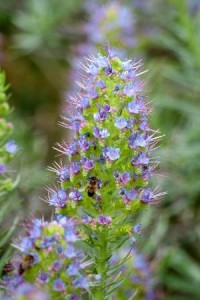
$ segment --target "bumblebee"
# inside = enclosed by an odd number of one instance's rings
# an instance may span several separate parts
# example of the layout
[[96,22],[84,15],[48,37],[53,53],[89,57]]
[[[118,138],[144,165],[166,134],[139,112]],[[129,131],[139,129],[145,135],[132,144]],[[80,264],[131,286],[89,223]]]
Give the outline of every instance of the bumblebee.
[[19,275],[21,275],[33,264],[34,260],[34,256],[29,254],[27,255],[23,255],[22,260],[21,264],[20,262],[18,273],[19,271]]
[[97,178],[94,176],[92,176],[88,178],[88,183],[89,181],[87,188],[87,193],[89,197],[93,197],[95,194],[98,188],[99,189],[101,186],[101,181]]

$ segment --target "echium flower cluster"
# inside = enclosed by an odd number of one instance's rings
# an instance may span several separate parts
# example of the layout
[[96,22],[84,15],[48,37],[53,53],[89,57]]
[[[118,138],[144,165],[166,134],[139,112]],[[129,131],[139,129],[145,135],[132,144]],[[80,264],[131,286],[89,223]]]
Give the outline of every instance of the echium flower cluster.
[[[70,142],[65,141],[56,145],[57,150],[67,158],[67,162],[57,163],[48,169],[56,173],[59,183],[56,188],[48,188],[48,201],[50,205],[55,207],[55,219],[49,223],[42,220],[34,219],[27,227],[27,235],[19,241],[17,247],[22,253],[11,261],[9,273],[4,279],[7,289],[16,299],[20,293],[32,292],[34,288],[38,287],[38,293],[47,291],[52,299],[75,299],[84,298],[84,294],[88,292],[90,299],[101,300],[109,298],[124,279],[120,271],[122,264],[128,261],[132,250],[135,246],[135,241],[142,230],[141,225],[137,223],[136,218],[139,211],[158,201],[162,194],[158,194],[149,187],[149,181],[154,172],[155,163],[151,153],[159,139],[158,132],[151,129],[148,120],[150,109],[144,92],[145,84],[139,77],[144,73],[141,69],[141,61],[121,60],[111,49],[107,49],[106,55],[99,54],[97,58],[92,57],[86,61],[84,80],[80,85],[80,92],[69,99],[75,106],[76,113],[64,116],[61,125],[72,130],[75,138]],[[127,240],[130,240],[130,249],[117,265],[112,263],[112,256]]]
[[[43,293],[46,291],[51,297],[51,299],[63,299],[76,300],[81,299],[82,292],[89,288],[89,282],[87,277],[82,274],[84,268],[89,264],[85,260],[84,254],[75,246],[75,242],[79,240],[79,236],[73,219],[61,216],[57,216],[56,220],[49,222],[39,219],[33,219],[30,223],[26,225],[26,234],[22,239],[21,237],[15,246],[20,252],[14,256],[11,262],[6,266],[8,273],[4,278],[4,284],[12,299],[21,299],[20,296],[24,299],[48,299],[48,295]],[[32,298],[35,293],[38,294],[38,298]]]
[[[120,271],[122,272],[125,279],[122,285],[117,289],[115,297],[113,299],[118,299],[123,300],[128,299],[136,299],[153,300],[157,299],[156,297],[156,293],[153,288],[153,275],[152,268],[144,255],[135,251],[131,259],[122,265],[121,266]],[[119,264],[120,260],[120,257],[123,257],[124,248],[123,251],[112,257],[112,264]]]
[[144,92],[145,84],[140,78],[141,72],[141,61],[135,62],[131,60],[121,61],[112,50],[108,49],[105,56],[99,54],[97,58],[92,57],[88,59],[85,68],[86,73],[85,80],[80,84],[80,93],[70,99],[78,111],[72,116],[63,116],[62,125],[73,130],[75,138],[70,143],[64,142],[57,145],[56,149],[68,158],[68,163],[56,164],[50,169],[56,173],[60,182],[60,188],[49,190],[48,202],[55,207],[57,214],[75,216],[82,224],[82,231],[85,237],[84,245],[88,251],[87,255],[93,259],[96,273],[100,275],[101,283],[92,291],[96,299],[103,299],[112,292],[113,284],[109,279],[110,264],[109,259],[114,251],[120,247],[131,236],[132,243],[141,230],[141,225],[134,222],[134,218],[139,211],[158,201],[162,194],[158,194],[149,187],[149,181],[152,176],[156,161],[151,157],[151,153],[159,139],[158,132],[150,128],[148,120],[150,109]]
[[7,91],[8,87],[6,84],[5,79],[5,75],[3,71],[0,71],[0,196],[2,196],[12,189],[14,187],[15,183],[12,178],[9,174],[9,169],[8,165],[11,161],[18,149],[18,147],[15,142],[16,141],[10,140],[9,139],[9,138],[12,132],[13,127],[12,123],[7,120],[7,118],[11,110],[7,101],[8,100]]
[[[86,41],[79,44],[75,47],[74,52],[76,55],[73,61],[72,68],[72,75],[71,73],[72,82],[74,82],[77,78],[76,74],[80,74],[80,62],[84,56],[87,56],[92,53],[96,53],[99,48],[108,41],[119,52],[123,52],[124,48],[128,49],[136,44],[135,23],[135,19],[133,9],[127,5],[124,1],[113,0],[103,3],[98,0],[92,1],[85,1],[84,7],[87,15],[85,22],[81,26],[80,31],[85,39]],[[72,90],[76,87],[72,86]]]
[[112,45],[119,48],[119,40],[121,47],[125,45],[130,47],[134,45],[135,41],[134,34],[134,17],[131,12],[131,8],[121,1],[116,0],[108,1],[104,4],[97,0],[96,0],[91,3],[89,0],[85,5],[87,10],[89,14],[89,19],[83,28],[89,40],[89,44],[94,45],[99,45],[109,40]]

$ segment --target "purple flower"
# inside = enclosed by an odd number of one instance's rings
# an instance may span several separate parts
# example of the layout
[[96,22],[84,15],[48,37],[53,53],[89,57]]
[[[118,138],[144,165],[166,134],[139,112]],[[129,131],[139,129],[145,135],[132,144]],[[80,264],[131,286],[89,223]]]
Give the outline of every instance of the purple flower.
[[88,171],[94,168],[94,161],[92,160],[84,159],[83,163],[82,164],[83,169],[86,171]]
[[115,93],[116,93],[122,88],[118,85],[116,85],[113,91]]
[[143,103],[138,102],[140,103],[138,103],[136,100],[132,100],[134,101],[128,103],[128,109],[130,113],[137,114],[141,112],[142,112],[143,108]]
[[149,125],[147,121],[145,120],[144,120],[140,123],[139,128],[140,130],[144,131],[148,131],[149,129]]
[[67,199],[67,195],[65,191],[61,189],[61,190],[58,191],[53,193],[52,194],[49,198],[48,201],[50,204],[51,205],[58,207],[64,207],[66,204]]
[[76,294],[72,294],[74,295],[69,295],[69,300],[80,300],[80,296]]
[[103,107],[104,111],[109,112],[113,111],[112,110],[110,106],[111,105],[105,104]]
[[100,216],[99,214],[98,223],[105,226],[106,226],[110,225],[112,221],[112,218],[110,216],[106,216],[102,214]]
[[48,282],[50,277],[48,273],[44,272],[40,272],[37,278],[37,282],[40,284],[44,284]]
[[59,170],[58,169],[56,173],[59,178],[60,181],[62,182],[68,180],[69,180],[70,176],[69,170],[67,166],[65,165],[63,166],[61,166]]
[[40,244],[40,247],[48,249],[47,248],[54,246],[52,245],[55,245],[56,241],[56,238],[53,236],[49,237],[45,236],[47,237],[44,237]]
[[98,94],[96,90],[97,89],[93,89],[89,90],[89,91],[88,95],[90,99],[94,99],[98,98]]
[[129,83],[125,86],[123,91],[126,96],[130,97],[134,96],[138,93],[142,91],[142,88],[144,84],[140,81],[136,81],[136,79],[133,83]]
[[83,214],[82,217],[82,222],[86,224],[87,224],[91,223],[92,219],[91,217],[86,214]]
[[143,165],[142,172],[142,177],[144,180],[148,180],[152,175],[152,168],[151,168],[144,166]]
[[18,288],[14,290],[14,299],[23,299],[40,300],[48,300],[49,298],[45,292],[38,289],[37,288],[37,287],[29,283],[23,282],[25,283],[23,283],[17,287]]
[[89,282],[87,278],[87,277],[81,275],[72,282],[73,286],[77,288],[82,288],[86,289],[89,288]]
[[85,151],[89,149],[90,148],[90,144],[87,140],[85,136],[83,135],[84,136],[80,136],[80,138],[78,142],[79,146],[81,150],[81,151]]
[[102,80],[98,80],[96,84],[96,88],[97,87],[102,89],[106,87],[105,82]]
[[24,283],[24,278],[20,275],[17,274],[17,275],[13,277],[11,276],[4,276],[4,278],[3,279],[6,286],[9,290],[13,291]]
[[62,262],[59,260],[58,260],[54,262],[52,266],[52,270],[55,271],[61,270],[63,266]]
[[149,163],[149,158],[147,157],[147,153],[141,153],[139,154],[131,160],[131,163],[136,166],[148,165]]
[[118,159],[120,156],[120,148],[106,147],[105,152],[102,153],[105,155],[106,159],[107,158],[112,161]]
[[134,134],[130,136],[129,141],[129,147],[132,149],[136,149],[138,147],[146,147],[148,145],[149,139],[144,135],[146,134],[142,134],[134,133]]
[[133,61],[130,60],[122,62],[122,68],[126,71],[128,71],[132,69],[132,62]]
[[97,121],[101,122],[107,119],[108,115],[108,112],[101,108],[100,108],[98,112],[99,113],[94,113],[94,120]]
[[76,260],[70,264],[67,269],[67,271],[66,269],[68,275],[70,276],[74,276],[79,274],[80,267],[81,269],[80,262]]
[[123,199],[123,203],[125,204],[129,204],[129,203],[137,198],[137,193],[135,189],[128,190],[122,189],[120,192],[121,196],[122,194]]
[[147,262],[144,257],[140,254],[136,254],[138,255],[135,255],[134,263],[134,267],[139,270],[143,272],[144,273],[150,272],[149,271],[149,267]]
[[75,116],[71,117],[70,124],[71,124],[70,128],[76,132],[79,132],[80,128],[82,128],[84,126],[85,120],[83,116],[79,113]]
[[80,191],[78,190],[74,190],[74,191],[69,193],[69,198],[75,201],[78,201],[82,200],[82,195]]
[[82,108],[83,109],[90,107],[90,105],[89,98],[85,97],[83,97],[80,101],[80,102],[77,108],[79,109],[80,108],[82,112]]
[[114,174],[113,174],[116,180],[116,183],[119,184],[125,185],[125,184],[131,180],[130,173],[131,172],[125,172],[121,174],[117,171],[115,171]]
[[70,175],[73,175],[71,176],[78,174],[80,171],[80,162],[76,161],[75,161],[71,163],[70,166]]
[[136,234],[141,234],[142,226],[142,224],[138,224],[133,227],[133,232],[138,233]]
[[56,247],[56,251],[59,256],[62,256],[64,254],[64,250],[63,246],[59,245]]
[[120,75],[122,76],[120,76],[122,80],[131,81],[133,81],[135,79],[136,75],[135,71],[132,69],[125,71]]
[[104,139],[108,137],[109,135],[110,137],[110,134],[106,128],[100,129],[99,128],[95,126],[93,130],[93,133],[96,138]]
[[156,197],[156,196],[152,191],[150,188],[146,188],[148,189],[144,189],[141,197],[141,202],[145,204],[148,204],[154,201]]
[[7,152],[11,154],[15,154],[17,152],[18,148],[18,147],[15,142],[16,141],[12,140],[10,141],[5,144],[5,148]]
[[97,67],[94,65],[92,64],[90,65],[89,74],[93,75],[97,75],[99,71]]
[[110,134],[106,128],[103,128],[100,132],[100,138],[103,139],[104,139],[110,136]]
[[76,242],[78,239],[77,233],[75,229],[75,228],[70,227],[66,230],[65,234],[65,238],[67,242]]
[[31,238],[29,237],[24,237],[21,242],[20,245],[20,247],[21,251],[26,253],[30,251],[31,250],[33,246],[33,242]]
[[0,174],[2,174],[6,173],[7,169],[5,165],[4,164],[0,164]]
[[76,249],[73,245],[69,244],[68,243],[64,252],[65,256],[68,258],[75,258],[77,256]]
[[98,54],[98,56],[96,60],[96,64],[98,65],[99,69],[106,68],[110,66],[110,63],[108,58],[104,56],[103,56],[100,54]]
[[65,145],[64,149],[65,147],[65,155],[68,155],[69,156],[77,154],[78,152],[76,143],[72,143],[69,145]]
[[34,226],[29,230],[29,234],[31,238],[35,239],[40,237],[41,235],[41,228],[35,225],[36,226]]
[[120,129],[123,129],[127,127],[127,121],[123,118],[116,118],[115,121],[114,126]]
[[63,292],[67,289],[66,288],[65,284],[62,279],[57,279],[55,281],[54,279],[53,289],[56,291]]

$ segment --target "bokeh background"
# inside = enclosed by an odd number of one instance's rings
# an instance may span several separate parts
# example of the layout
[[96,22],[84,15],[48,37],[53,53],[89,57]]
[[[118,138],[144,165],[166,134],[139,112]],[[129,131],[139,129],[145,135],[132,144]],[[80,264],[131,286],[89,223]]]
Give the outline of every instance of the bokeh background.
[[[70,137],[68,132],[57,125],[60,115],[70,108],[66,101],[68,94],[76,91],[75,82],[81,70],[78,62],[82,61],[84,56],[95,54],[109,44],[117,49],[122,58],[143,58],[145,69],[149,70],[145,77],[148,83],[149,99],[152,103],[153,111],[151,121],[153,128],[160,128],[161,133],[165,135],[156,154],[159,158],[161,173],[156,182],[160,190],[168,193],[160,204],[153,207],[141,217],[144,226],[144,230],[138,246],[140,251],[149,262],[153,285],[156,292],[155,299],[189,299],[200,300],[200,252],[199,248],[200,242],[200,101],[200,0],[133,0],[127,1],[42,0],[0,1],[0,66],[5,70],[11,93],[10,101],[13,111],[10,117],[15,126],[13,136],[20,148],[11,168],[21,175],[18,186],[9,196],[15,206],[12,212],[12,222],[15,217],[22,220],[33,213],[38,216],[44,215],[50,218],[51,210],[42,199],[45,193],[44,187],[52,184],[53,178],[45,168],[55,160],[59,160],[53,147],[55,143]],[[0,254],[8,245],[4,244]],[[8,211],[6,222],[10,216]]]

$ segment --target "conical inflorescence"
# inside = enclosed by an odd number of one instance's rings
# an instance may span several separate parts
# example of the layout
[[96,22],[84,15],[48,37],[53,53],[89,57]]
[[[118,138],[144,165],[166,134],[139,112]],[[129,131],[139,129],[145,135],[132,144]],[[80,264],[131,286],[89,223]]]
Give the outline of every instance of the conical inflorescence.
[[[162,194],[156,194],[149,186],[149,182],[153,174],[156,163],[151,153],[159,139],[158,132],[150,128],[148,117],[150,110],[145,92],[145,85],[139,76],[143,74],[141,61],[122,60],[109,48],[105,54],[89,58],[84,68],[85,72],[83,82],[79,83],[80,89],[78,94],[70,98],[73,109],[69,116],[63,116],[62,125],[73,130],[73,141],[58,143],[56,147],[59,152],[67,157],[67,162],[57,163],[49,169],[57,174],[59,183],[57,187],[48,189],[48,203],[55,207],[55,221],[41,227],[56,228],[53,237],[49,237],[49,229],[29,231],[28,246],[32,235],[35,243],[27,253],[36,257],[31,253],[32,249],[41,262],[38,266],[36,261],[33,266],[24,272],[23,277],[32,283],[50,280],[47,284],[50,294],[70,292],[76,294],[76,288],[85,289],[90,288],[91,299],[107,299],[124,279],[117,274],[123,262],[127,261],[129,253],[119,263],[119,267],[112,264],[111,256],[131,237],[134,245],[135,238],[141,231],[141,224],[137,224],[136,218],[139,211],[158,201]],[[92,284],[84,274],[81,263],[74,258],[70,262],[65,261],[71,258],[66,255],[68,243],[77,241],[74,229],[68,227],[72,219],[78,226],[80,239],[77,244],[84,252],[87,258],[92,263],[87,273],[91,279],[94,274],[98,280]],[[56,257],[50,262],[50,256],[45,257],[45,267],[42,263],[46,250],[46,242]],[[63,254],[57,252],[60,246],[64,247]],[[70,241],[66,239],[72,237],[76,240]],[[47,242],[44,238],[47,233]],[[60,266],[59,270],[53,270]],[[54,260],[55,266],[51,265]],[[69,283],[72,287],[70,291]],[[57,285],[60,290],[56,290]]]
[[48,202],[56,207],[56,213],[63,215],[74,215],[83,225],[83,231],[85,235],[85,244],[90,248],[89,255],[94,259],[97,273],[100,274],[104,285],[108,278],[109,259],[114,251],[119,248],[130,235],[138,235],[141,230],[141,225],[133,223],[137,212],[158,201],[162,194],[156,194],[149,186],[149,181],[152,176],[156,163],[150,154],[160,138],[155,131],[150,128],[148,118],[150,110],[144,90],[145,83],[140,79],[142,62],[129,60],[123,61],[119,59],[112,50],[108,49],[107,54],[89,58],[84,68],[85,74],[83,82],[79,83],[80,91],[76,96],[70,98],[70,102],[77,109],[75,114],[63,117],[62,125],[73,130],[74,138],[70,143],[64,142],[57,145],[56,149],[68,158],[68,164],[56,164],[52,169],[57,175],[60,182],[60,188],[53,190],[49,189]]

